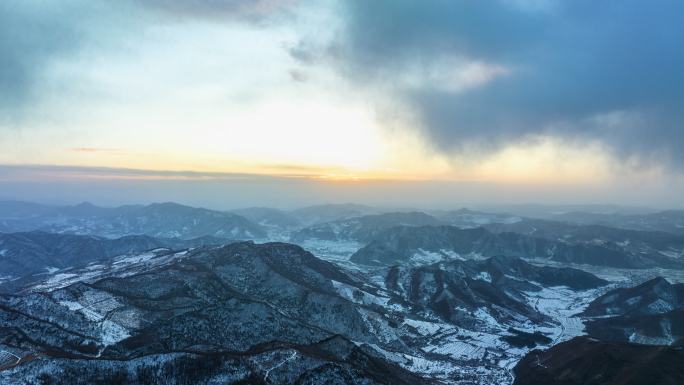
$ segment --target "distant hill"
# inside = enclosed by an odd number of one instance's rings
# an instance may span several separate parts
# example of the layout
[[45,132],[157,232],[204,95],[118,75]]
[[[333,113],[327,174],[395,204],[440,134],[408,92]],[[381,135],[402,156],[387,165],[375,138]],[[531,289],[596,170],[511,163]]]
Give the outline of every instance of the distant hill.
[[158,237],[190,239],[205,236],[211,236],[229,239],[257,239],[266,237],[265,228],[236,214],[191,207],[173,203],[157,203],[144,206],[138,205],[124,206],[113,208],[105,208],[86,203],[73,206],[47,206],[17,202],[1,202],[0,207],[4,208],[0,213],[0,232],[21,232],[38,230],[48,232],[103,236],[113,238],[134,234]]
[[507,224],[515,223],[521,220],[519,216],[501,213],[492,213],[472,210],[465,208],[461,209],[435,213],[434,216],[446,224],[464,228],[481,226],[485,225],[498,223]]
[[642,231],[658,231],[667,232],[675,234],[684,235],[684,210],[668,210],[654,213],[636,214],[603,214],[591,213],[580,211],[569,212],[553,216],[552,219],[557,220],[580,224],[593,224]]
[[227,243],[219,238],[204,237],[191,240],[185,240],[166,238],[155,238],[144,235],[133,235],[112,239],[93,236],[49,233],[38,231],[31,232],[0,234],[0,277],[9,277],[16,278],[39,273],[45,273],[52,269],[57,270],[72,267],[84,266],[89,263],[129,253],[137,253],[159,248],[179,249],[198,246]]
[[463,229],[451,226],[397,226],[383,231],[376,236],[365,246],[351,256],[351,261],[364,264],[393,264],[415,260],[419,261],[425,258],[441,259],[452,257],[463,257],[476,256],[487,257],[500,255],[515,256],[523,258],[548,259],[559,262],[630,268],[669,267],[684,267],[684,261],[661,254],[643,254],[637,250],[616,245],[572,243],[510,232],[494,233],[483,228]]
[[294,215],[285,211],[277,209],[265,207],[252,207],[248,208],[238,209],[230,211],[233,213],[244,217],[253,222],[266,227],[277,227],[285,229],[295,228],[302,226],[302,222]]
[[378,209],[368,206],[349,203],[344,204],[329,204],[309,206],[301,208],[291,211],[291,215],[295,216],[303,225],[308,226],[339,220],[379,213]]
[[351,240],[359,242],[368,242],[383,231],[389,228],[397,226],[414,226],[437,225],[444,223],[430,215],[420,212],[394,212],[392,213],[376,214],[337,220],[307,227],[295,232],[291,236],[291,241],[300,242],[310,239],[328,240],[335,241],[346,241]]

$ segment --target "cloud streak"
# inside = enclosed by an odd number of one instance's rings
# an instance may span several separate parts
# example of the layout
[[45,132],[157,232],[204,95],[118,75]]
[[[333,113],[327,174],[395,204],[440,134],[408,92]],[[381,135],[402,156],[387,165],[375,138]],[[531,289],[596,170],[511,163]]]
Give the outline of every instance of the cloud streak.
[[666,188],[654,183],[631,183],[599,186],[534,184],[514,185],[503,183],[433,181],[411,182],[393,180],[346,183],[340,183],[325,179],[299,178],[287,178],[265,175],[226,173],[169,172],[129,169],[51,166],[16,166],[0,165],[0,182],[4,188],[0,192],[0,200],[25,200],[61,204],[75,204],[86,200],[104,206],[172,201],[197,206],[224,209],[264,205],[289,208],[335,202],[355,202],[386,207],[449,208],[494,204],[529,203],[532,195],[536,204],[553,204],[609,202],[613,204],[643,204],[665,208],[682,207],[680,192],[683,181],[669,181]]

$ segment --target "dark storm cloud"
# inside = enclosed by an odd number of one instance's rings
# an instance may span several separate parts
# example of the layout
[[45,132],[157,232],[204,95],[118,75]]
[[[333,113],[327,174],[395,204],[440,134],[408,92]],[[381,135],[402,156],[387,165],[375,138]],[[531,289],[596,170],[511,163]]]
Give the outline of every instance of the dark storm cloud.
[[410,65],[430,64],[449,54],[505,67],[511,72],[464,92],[449,91],[429,83],[411,87],[397,86],[394,90],[421,120],[427,135],[441,149],[450,151],[475,145],[482,151],[495,150],[504,144],[538,134],[548,134],[563,138],[598,139],[610,146],[618,155],[666,158],[674,164],[683,165],[684,121],[684,2],[677,0],[640,1],[636,0],[591,0],[547,1],[547,7],[533,8],[523,0],[478,1],[456,0],[412,1],[408,0],[344,1],[346,26],[340,40],[333,44],[339,53],[336,58],[340,70],[352,79],[364,84],[374,80],[389,83]]

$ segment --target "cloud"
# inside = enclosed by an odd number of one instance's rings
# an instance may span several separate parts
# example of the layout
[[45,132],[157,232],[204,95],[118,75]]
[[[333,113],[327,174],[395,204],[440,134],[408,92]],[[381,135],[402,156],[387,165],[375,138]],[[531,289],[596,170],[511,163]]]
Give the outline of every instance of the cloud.
[[131,0],[119,2],[112,2],[101,0],[66,0],[58,2],[48,2],[37,0],[2,0],[0,4],[0,123],[19,122],[26,117],[34,117],[44,112],[41,100],[59,88],[58,93],[80,88],[80,84],[60,84],[56,88],[54,84],[63,80],[50,78],[53,65],[72,60],[84,66],[90,65],[89,60],[77,56],[84,53],[90,58],[97,57],[98,53],[121,50],[137,42],[144,34],[146,28],[166,23],[171,24],[192,20],[218,22],[239,22],[262,25],[268,21],[274,21],[295,5],[295,0]]
[[11,111],[29,100],[39,91],[34,87],[40,80],[41,70],[51,61],[60,55],[74,50],[79,44],[80,37],[78,29],[73,22],[75,18],[69,14],[73,9],[68,1],[61,8],[29,1],[18,1],[8,0],[0,3],[0,113]]
[[70,149],[70,151],[80,153],[125,153],[126,151],[127,150],[116,148],[111,148],[89,147],[75,147]]
[[[5,0],[0,3],[0,128],[7,117],[34,116],[48,108],[37,103],[45,94],[62,97],[59,93],[83,86],[76,80],[57,89],[47,86],[50,66],[87,51],[91,58],[117,44],[136,45],[148,26],[189,21],[239,23],[260,27],[271,22],[300,23],[303,19],[287,17],[307,7],[333,7],[329,12],[341,19],[341,28],[327,21],[310,29],[301,43],[285,47],[302,67],[292,68],[292,63],[284,63],[283,72],[295,83],[304,82],[313,89],[317,79],[306,66],[330,66],[362,91],[370,88],[384,101],[394,102],[397,110],[407,107],[406,115],[415,119],[427,138],[442,152],[473,152],[487,154],[538,136],[603,142],[615,155],[684,166],[684,152],[678,148],[684,140],[684,49],[680,49],[684,26],[680,21],[684,3],[679,0],[655,0],[648,3],[636,0],[498,0],[484,1],[462,0],[345,0],[334,3],[287,0],[135,0],[112,2],[97,0],[65,0],[58,3],[35,0]],[[74,67],[92,64],[81,58]],[[308,17],[318,19],[319,13],[311,11]],[[333,41],[315,41],[320,36]],[[183,24],[175,24],[184,33]],[[323,93],[327,86],[318,84]]]
[[[660,0],[646,3],[635,0],[604,0],[543,1],[506,0],[492,1],[440,0],[425,2],[406,0],[343,1],[345,22],[339,37],[327,46],[328,58],[338,71],[360,86],[378,85],[402,107],[407,105],[432,143],[442,151],[464,151],[475,148],[481,153],[496,151],[513,142],[520,142],[536,136],[551,136],[575,140],[600,140],[618,156],[661,161],[677,167],[684,166],[684,152],[679,149],[684,140],[684,54],[681,44],[684,32],[681,16],[684,11],[684,1]],[[481,68],[469,76],[476,80],[467,87],[443,87],[449,76],[458,85],[477,64]],[[454,68],[434,65],[456,57],[465,64],[459,73],[449,74]],[[420,81],[404,82],[407,70]],[[436,67],[442,74],[435,76]]]
[[0,164],[0,180],[10,181],[15,179],[24,180],[39,179],[48,177],[59,179],[79,178],[110,179],[116,180],[123,179],[149,179],[153,180],[170,179],[225,179],[229,180],[238,179],[258,179],[271,176],[265,176],[256,174],[240,173],[161,170],[134,169],[130,168],[98,167],[80,166],[44,165],[14,165]]
[[295,4],[297,0],[130,0],[135,3],[150,10],[160,11],[179,19],[186,19],[190,18],[210,20],[234,20],[260,23],[274,16],[285,12]]

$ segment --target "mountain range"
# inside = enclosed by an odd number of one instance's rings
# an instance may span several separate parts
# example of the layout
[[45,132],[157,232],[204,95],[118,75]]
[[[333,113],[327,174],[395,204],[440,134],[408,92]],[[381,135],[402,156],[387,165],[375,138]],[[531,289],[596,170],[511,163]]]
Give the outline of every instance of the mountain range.
[[432,216],[421,212],[394,212],[392,213],[376,214],[337,220],[307,227],[293,233],[290,238],[292,242],[302,242],[308,239],[314,239],[334,241],[345,241],[350,240],[360,242],[368,242],[381,233],[383,230],[400,225],[407,226],[414,226],[437,225],[444,223]]
[[171,249],[185,249],[205,245],[218,245],[227,242],[219,238],[209,237],[203,237],[190,240],[183,240],[175,238],[155,238],[144,235],[133,235],[112,239],[94,236],[50,233],[38,231],[33,232],[0,234],[0,262],[2,266],[0,280],[0,286],[10,286],[14,287],[18,284],[24,284],[33,275],[67,270],[74,267],[80,267],[97,262],[103,262],[115,256],[140,253],[145,251],[162,248]]
[[[532,306],[535,296],[553,285],[570,285],[576,290],[590,290],[606,283],[590,274],[570,269],[538,268],[512,257],[428,267],[423,270],[387,270],[381,283],[364,273],[345,269],[317,257],[292,244],[239,242],[223,246],[204,246],[182,251],[162,250],[89,266],[72,274],[54,274],[18,295],[0,295],[0,352],[5,352],[0,379],[5,384],[25,384],[33,382],[70,383],[216,383],[292,384],[296,383],[421,384],[488,378],[495,382],[508,378],[509,373],[501,364],[539,344],[550,344],[561,320]],[[483,318],[461,319],[444,311],[446,306],[465,307]],[[464,302],[457,302],[455,296],[469,293]],[[521,336],[533,340],[520,343]]]
[[558,212],[544,219],[469,210],[391,211],[353,204],[311,206],[295,210],[254,207],[223,212],[168,203],[103,208],[86,203],[74,206],[50,206],[19,202],[0,202],[0,361],[0,383],[15,384],[430,384],[624,384],[636,384],[650,377],[666,384],[682,377],[676,366],[684,336],[684,277],[684,239],[677,232],[561,220]]
[[493,233],[484,228],[462,229],[451,226],[417,226],[411,227],[399,226],[390,228],[380,233],[370,242],[351,256],[351,261],[364,264],[390,264],[415,260],[420,262],[427,258],[438,260],[445,258],[478,256],[485,257],[503,255],[534,259],[545,259],[567,263],[630,268],[667,267],[683,267],[684,261],[664,253],[642,253],[640,249],[633,249],[627,245],[622,245],[615,243],[589,243],[579,242],[573,243],[510,232]]
[[589,335],[605,340],[623,342],[637,342],[641,344],[662,345],[684,345],[684,284],[672,284],[662,277],[658,277],[634,287],[616,289],[605,294],[594,301],[588,306],[582,315],[594,318],[586,325]]
[[680,235],[684,235],[684,210],[667,210],[657,212],[633,214],[613,213],[593,213],[580,211],[576,211],[559,214],[550,217],[550,219],[579,224],[586,224],[601,225],[613,227],[641,231],[658,231],[671,233]]
[[47,232],[92,235],[114,238],[130,235],[147,235],[155,237],[188,239],[206,236],[210,236],[228,239],[260,239],[267,235],[263,227],[236,214],[186,206],[173,203],[157,203],[144,206],[136,205],[107,208],[100,207],[87,203],[71,206],[47,206],[17,202],[1,202],[0,207],[0,232],[21,232],[38,230]]

